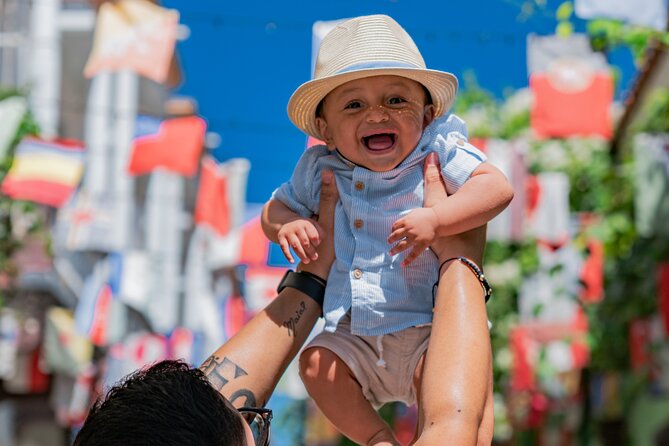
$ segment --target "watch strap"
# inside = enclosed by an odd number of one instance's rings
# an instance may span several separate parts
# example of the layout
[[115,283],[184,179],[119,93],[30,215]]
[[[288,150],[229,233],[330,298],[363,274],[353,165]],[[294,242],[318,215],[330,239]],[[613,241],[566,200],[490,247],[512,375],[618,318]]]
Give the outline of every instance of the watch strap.
[[324,295],[325,293],[326,281],[315,275],[304,271],[297,271],[287,270],[277,288],[277,292],[280,293],[284,288],[289,287],[294,288],[310,297],[319,304],[321,308],[323,307]]

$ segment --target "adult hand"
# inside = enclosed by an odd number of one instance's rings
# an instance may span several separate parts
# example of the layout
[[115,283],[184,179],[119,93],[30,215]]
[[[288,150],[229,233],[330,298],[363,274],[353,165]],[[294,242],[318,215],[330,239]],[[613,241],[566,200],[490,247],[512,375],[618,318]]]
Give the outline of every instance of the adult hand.
[[[437,256],[440,262],[452,257],[464,256],[472,260],[481,267],[486,238],[486,226],[484,225],[464,233],[452,236],[444,237],[438,237],[431,243],[430,247]],[[442,176],[438,157],[436,153],[432,152],[427,155],[424,164],[424,207],[427,208],[434,206],[448,197]]]
[[339,197],[334,176],[331,171],[325,170],[321,176],[321,189],[319,210],[319,214],[314,216],[323,232],[323,236],[317,249],[318,256],[316,260],[313,260],[308,263],[300,263],[297,269],[315,274],[326,280],[335,257],[334,242],[334,216]]

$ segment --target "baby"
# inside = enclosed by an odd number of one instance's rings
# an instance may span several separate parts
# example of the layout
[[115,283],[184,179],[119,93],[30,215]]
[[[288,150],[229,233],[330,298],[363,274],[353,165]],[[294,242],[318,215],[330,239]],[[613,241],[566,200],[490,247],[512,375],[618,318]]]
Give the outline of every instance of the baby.
[[[334,172],[340,196],[335,219],[336,260],[329,274],[323,306],[326,328],[307,346],[301,356],[300,370],[305,386],[321,410],[342,433],[359,444],[399,445],[391,430],[378,415],[375,409],[390,401],[415,404],[421,385],[422,362],[427,348],[433,305],[432,288],[440,269],[434,254],[427,249],[436,237],[455,234],[484,225],[507,206],[514,194],[503,173],[485,162],[485,155],[468,143],[465,123],[454,115],[446,115],[457,90],[457,79],[449,73],[428,69],[410,36],[391,17],[375,15],[354,18],[337,26],[321,41],[314,79],[300,86],[289,100],[288,113],[295,126],[327,144],[309,148],[300,159],[291,179],[280,187],[263,209],[262,223],[267,237],[280,244],[285,255],[292,262],[289,246],[303,262],[315,261],[322,231],[310,217],[317,211],[321,173],[325,168]],[[435,207],[423,208],[423,161],[430,151],[437,153],[450,197]]]

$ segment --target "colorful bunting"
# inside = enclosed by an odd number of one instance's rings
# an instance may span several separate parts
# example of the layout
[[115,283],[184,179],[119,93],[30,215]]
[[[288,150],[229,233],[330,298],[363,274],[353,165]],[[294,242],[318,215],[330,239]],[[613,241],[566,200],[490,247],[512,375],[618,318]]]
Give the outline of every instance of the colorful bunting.
[[46,361],[47,370],[53,373],[65,374],[73,378],[90,366],[93,356],[93,346],[89,340],[76,331],[74,316],[71,310],[58,307],[52,307],[46,312],[44,343],[44,357]]
[[587,243],[588,255],[583,265],[581,276],[581,280],[583,287],[580,296],[583,302],[590,303],[600,302],[604,296],[604,247],[601,241],[594,239],[590,239]]
[[570,183],[566,174],[559,172],[545,172],[536,176],[531,184],[534,189],[530,199],[533,208],[529,220],[529,233],[537,239],[550,245],[558,247],[564,245],[570,238],[570,216],[569,201]]
[[[613,80],[611,74],[591,74],[573,67],[559,70],[552,74],[537,74],[532,76],[530,80],[530,86],[535,94],[535,99],[531,112],[532,127],[537,137],[542,138],[580,136],[599,136],[606,139],[610,139],[612,135],[612,125],[610,109],[614,94]],[[570,82],[574,78],[588,79],[588,81],[575,85]],[[570,73],[573,69],[574,74]]]
[[529,82],[534,98],[531,110],[531,124],[537,138],[545,138],[577,136],[598,136],[608,139],[612,136],[612,124],[610,109],[614,94],[613,80],[610,69],[603,54],[592,52],[588,36],[581,34],[575,34],[568,36],[541,36],[529,35],[528,40],[528,71],[530,78]]
[[[154,133],[139,133],[135,139],[128,168],[129,173],[135,175],[146,174],[159,167],[187,176],[193,176],[197,171],[200,155],[203,147],[206,125],[204,119],[194,116],[165,120],[157,126],[153,126]],[[141,132],[148,132],[145,126],[138,126]],[[148,125],[151,130],[151,124]]]
[[130,69],[141,75],[160,83],[164,82],[167,77],[176,42],[179,17],[177,10],[166,9],[145,0],[121,0],[117,2],[103,2],[99,10],[93,47],[83,74],[89,78],[104,70],[118,71],[124,69]]
[[657,285],[658,291],[659,307],[664,323],[665,333],[669,335],[669,263],[662,263],[658,265],[657,274]]
[[92,274],[87,278],[81,293],[80,299],[75,311],[75,325],[78,333],[86,336],[95,346],[107,346],[117,341],[123,337],[127,323],[127,311],[125,305],[113,295],[112,288],[110,284],[110,263],[105,259],[98,263],[95,267]]
[[230,229],[230,222],[227,179],[225,174],[221,171],[220,167],[213,158],[208,157],[203,160],[199,187],[194,216],[196,224],[206,225],[213,229],[216,233],[222,236],[228,233]]
[[1,189],[3,193],[15,200],[26,200],[55,207],[60,207],[66,202],[81,180],[84,167],[84,147],[79,143],[74,141],[60,140],[46,141],[32,137],[28,137],[23,139],[17,147],[12,166],[3,181]]

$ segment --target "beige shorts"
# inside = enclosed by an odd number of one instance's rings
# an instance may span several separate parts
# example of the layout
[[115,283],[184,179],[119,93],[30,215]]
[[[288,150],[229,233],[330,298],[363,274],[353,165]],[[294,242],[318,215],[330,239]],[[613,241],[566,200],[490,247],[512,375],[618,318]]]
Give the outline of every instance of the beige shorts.
[[[350,334],[350,312],[340,320],[335,333],[323,332],[317,335],[305,348],[321,347],[333,352],[347,365],[362,388],[364,396],[376,409],[389,402],[399,401],[412,406],[416,401],[416,391],[413,381],[414,373],[421,357],[427,349],[431,330],[431,326],[412,327],[382,336],[361,336]],[[378,346],[381,342],[382,351]]]

